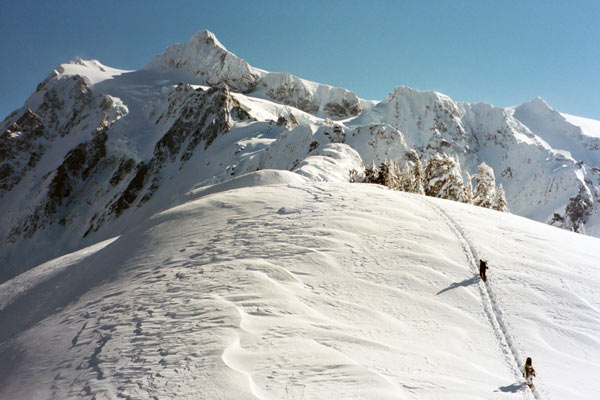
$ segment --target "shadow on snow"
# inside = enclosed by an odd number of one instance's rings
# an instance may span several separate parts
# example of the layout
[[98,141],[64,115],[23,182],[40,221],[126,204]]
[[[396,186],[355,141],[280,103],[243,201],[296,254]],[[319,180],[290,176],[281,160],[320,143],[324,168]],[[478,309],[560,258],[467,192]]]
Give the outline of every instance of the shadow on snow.
[[525,390],[526,386],[521,382],[517,382],[510,385],[504,386],[499,387],[496,391],[515,393]]
[[479,278],[479,276],[475,275],[475,276],[460,282],[455,282],[446,288],[440,291],[435,295],[439,295],[453,289],[460,287],[465,287],[469,286],[478,282]]

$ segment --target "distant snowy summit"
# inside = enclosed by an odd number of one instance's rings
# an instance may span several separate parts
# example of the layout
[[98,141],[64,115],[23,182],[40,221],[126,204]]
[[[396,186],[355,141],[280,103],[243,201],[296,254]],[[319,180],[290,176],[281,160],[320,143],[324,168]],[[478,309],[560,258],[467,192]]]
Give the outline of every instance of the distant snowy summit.
[[[446,172],[429,176],[433,187],[442,187],[441,176],[448,177],[466,192],[461,201],[473,203],[471,188],[482,167],[504,190],[509,211],[538,221],[600,237],[600,122],[562,114],[538,98],[514,108],[499,108],[483,103],[456,102],[439,92],[423,92],[400,86],[382,101],[367,101],[348,90],[305,80],[284,72],[268,72],[253,66],[227,50],[211,32],[201,31],[186,43],[172,45],[138,71],[117,70],[95,61],[76,60],[51,72],[22,107],[5,118],[0,128],[0,238],[5,244],[0,251],[0,281],[43,261],[119,234],[145,218],[183,201],[190,192],[251,172],[268,169],[292,171],[314,181],[348,182],[352,171],[366,171],[366,167],[390,161],[407,171],[434,159],[448,159]],[[441,197],[435,190],[428,194]]]
[[254,89],[263,72],[252,67],[245,61],[227,50],[218,40],[213,33],[206,30],[196,33],[186,44],[177,44],[170,47],[162,54],[156,56],[146,65],[146,69],[157,70],[179,69],[188,72],[199,83],[211,86],[222,84],[227,84],[232,90],[244,92]]
[[190,74],[190,83],[196,83],[209,86],[226,85],[233,91],[244,93],[254,93],[295,107],[309,113],[327,117],[344,117],[358,115],[361,110],[360,102],[356,94],[346,89],[333,87],[304,80],[287,73],[272,73],[251,66],[245,61],[227,50],[218,40],[213,33],[205,30],[197,33],[186,44],[177,44],[170,47],[162,54],[157,56],[147,64],[146,69],[163,71],[168,70],[181,70]]

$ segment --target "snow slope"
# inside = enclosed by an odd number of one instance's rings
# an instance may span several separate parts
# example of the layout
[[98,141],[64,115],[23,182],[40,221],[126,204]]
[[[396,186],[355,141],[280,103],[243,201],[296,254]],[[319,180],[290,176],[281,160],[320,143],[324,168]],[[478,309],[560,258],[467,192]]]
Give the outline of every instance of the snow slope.
[[583,135],[591,136],[593,137],[600,138],[600,121],[595,120],[587,118],[580,117],[562,113],[561,114],[566,120],[572,124],[581,128]]
[[[572,233],[519,217],[458,203],[393,191],[374,185],[311,181],[287,171],[258,171],[227,183],[189,192],[184,202],[124,231],[116,240],[47,263],[1,285],[0,399],[88,398],[275,399],[283,398],[442,399],[592,399],[599,392],[600,350],[599,239]],[[520,367],[529,355],[538,374],[534,393],[521,384]],[[488,284],[477,279],[477,258],[489,260]],[[27,324],[11,332],[9,321],[20,318],[23,309],[29,310]],[[59,281],[35,279],[57,269],[62,269]]]

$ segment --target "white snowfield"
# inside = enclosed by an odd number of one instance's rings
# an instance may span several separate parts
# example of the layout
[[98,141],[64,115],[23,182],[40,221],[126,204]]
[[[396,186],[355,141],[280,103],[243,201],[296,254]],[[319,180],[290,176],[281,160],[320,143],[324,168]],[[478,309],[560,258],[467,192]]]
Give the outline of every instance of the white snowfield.
[[596,137],[600,137],[600,121],[571,115],[562,113],[561,115],[570,123],[581,128],[582,134],[588,136]]
[[[600,306],[599,239],[573,233],[512,215],[448,201],[393,191],[374,185],[311,181],[293,172],[261,170],[222,185],[190,192],[185,203],[158,214],[113,240],[47,263],[0,285],[0,399],[13,399],[546,399],[594,399],[600,391]],[[524,386],[521,372],[525,357],[533,357],[535,391]],[[478,278],[477,264],[480,257],[489,263],[487,285]]]

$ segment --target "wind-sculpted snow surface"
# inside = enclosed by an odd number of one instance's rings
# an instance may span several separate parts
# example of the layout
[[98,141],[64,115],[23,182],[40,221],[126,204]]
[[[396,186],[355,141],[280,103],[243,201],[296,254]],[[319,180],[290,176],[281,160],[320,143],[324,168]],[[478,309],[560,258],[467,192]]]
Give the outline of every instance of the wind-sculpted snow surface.
[[[0,344],[0,398],[18,399],[167,398],[196,399],[356,398],[367,399],[592,399],[599,390],[595,379],[600,373],[600,309],[598,260],[598,239],[579,235],[515,216],[468,205],[387,190],[381,186],[309,181],[292,172],[262,171],[188,194],[187,201],[148,219],[109,243],[42,265],[2,285],[3,293],[15,293],[0,311],[0,327],[6,338]],[[519,370],[526,356],[534,358],[536,393],[524,386]],[[31,309],[29,325],[7,333],[7,323],[27,306]],[[474,268],[478,256],[489,260],[488,283],[481,283]],[[71,299],[51,293],[73,287]],[[50,284],[56,276],[61,273],[59,289]]]

